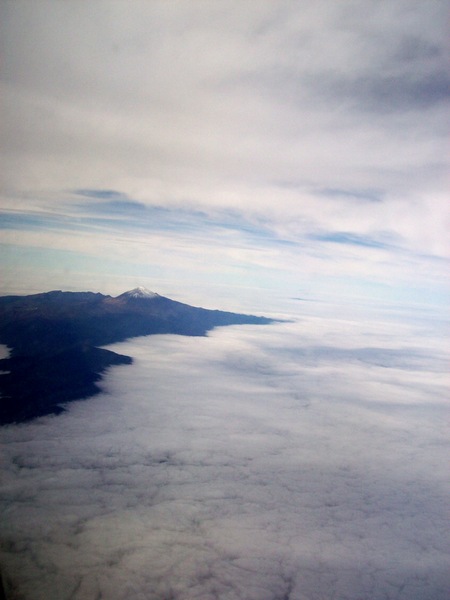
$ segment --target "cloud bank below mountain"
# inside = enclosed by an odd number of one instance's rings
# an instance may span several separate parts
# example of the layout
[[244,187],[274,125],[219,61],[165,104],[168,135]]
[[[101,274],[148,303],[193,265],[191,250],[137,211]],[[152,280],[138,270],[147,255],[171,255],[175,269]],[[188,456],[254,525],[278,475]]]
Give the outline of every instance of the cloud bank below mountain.
[[282,600],[356,599],[387,600],[444,600],[448,586],[447,537],[444,526],[448,485],[445,469],[446,435],[443,418],[448,386],[445,350],[437,335],[441,324],[422,321],[327,319],[311,316],[262,328],[249,326],[218,329],[205,338],[151,336],[112,346],[116,351],[134,356],[133,366],[113,368],[105,381],[105,393],[91,400],[73,404],[64,415],[0,431],[4,443],[2,501],[2,564],[7,585],[29,599],[171,599]]

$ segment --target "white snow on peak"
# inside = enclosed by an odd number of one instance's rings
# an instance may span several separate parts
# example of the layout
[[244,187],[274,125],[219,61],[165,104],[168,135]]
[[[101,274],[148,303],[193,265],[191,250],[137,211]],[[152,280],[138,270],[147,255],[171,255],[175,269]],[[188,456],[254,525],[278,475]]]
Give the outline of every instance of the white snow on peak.
[[158,294],[149,290],[144,287],[140,286],[133,289],[122,294],[121,293],[121,297],[134,298],[153,298],[158,296]]

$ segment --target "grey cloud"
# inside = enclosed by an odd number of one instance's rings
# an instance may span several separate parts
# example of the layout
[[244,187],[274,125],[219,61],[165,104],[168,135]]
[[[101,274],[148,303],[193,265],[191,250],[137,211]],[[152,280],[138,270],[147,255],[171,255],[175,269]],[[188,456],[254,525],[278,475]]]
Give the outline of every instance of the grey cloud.
[[[4,445],[2,503],[5,517],[1,523],[3,574],[9,588],[31,600],[50,599],[177,599],[317,600],[327,598],[389,600],[443,600],[446,596],[446,532],[442,526],[446,509],[445,432],[437,408],[445,403],[445,375],[432,360],[440,355],[440,346],[430,329],[418,339],[417,322],[397,323],[327,320],[303,316],[300,321],[262,328],[247,327],[218,329],[207,338],[160,336],[137,339],[120,345],[120,351],[134,356],[134,365],[112,369],[105,382],[105,395],[72,405],[66,414],[24,426],[4,428],[0,433]],[[393,370],[379,366],[383,352],[401,367]],[[408,405],[415,401],[416,411],[401,410],[400,404]],[[363,340],[372,339],[373,349],[364,349]],[[346,344],[332,344],[344,334]],[[401,335],[405,348],[394,346]],[[417,368],[408,362],[412,355]]]
[[417,78],[406,75],[371,75],[361,76],[354,79],[340,79],[330,78],[327,94],[329,97],[334,96],[338,102],[344,100],[348,101],[349,105],[353,108],[382,113],[397,111],[416,111],[432,108],[443,103],[448,103],[450,99],[450,78],[445,70],[424,75]]
[[329,110],[332,114],[341,115],[353,113],[356,124],[358,114],[363,116],[367,113],[378,113],[382,116],[398,113],[412,113],[425,110],[431,113],[450,102],[450,78],[444,65],[429,72],[393,72],[388,69],[385,73],[381,67],[372,65],[361,72],[345,73],[340,74],[333,70],[318,70],[313,72],[306,70],[301,74],[282,69],[275,73],[270,73],[266,76],[257,78],[260,84],[266,79],[264,86],[268,93],[284,99],[299,110]]
[[358,190],[352,189],[330,188],[325,188],[315,191],[319,196],[341,198],[358,201],[375,202],[381,202],[385,193],[380,190]]
[[404,35],[398,42],[396,47],[393,52],[394,58],[401,61],[410,62],[415,62],[423,60],[438,58],[445,61],[444,48],[437,44],[414,35]]

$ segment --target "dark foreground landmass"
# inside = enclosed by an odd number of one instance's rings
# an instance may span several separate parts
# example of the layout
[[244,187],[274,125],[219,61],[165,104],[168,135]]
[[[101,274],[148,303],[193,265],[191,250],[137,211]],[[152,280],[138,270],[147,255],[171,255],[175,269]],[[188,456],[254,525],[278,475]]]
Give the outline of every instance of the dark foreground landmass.
[[131,364],[132,358],[98,347],[138,336],[168,333],[195,336],[202,336],[216,326],[243,324],[269,324],[272,319],[193,307],[158,295],[147,296],[133,290],[115,298],[97,293],[55,291],[27,296],[0,296],[0,342],[10,347],[10,358],[0,360],[0,416],[0,425],[16,422],[23,422],[44,415],[61,413],[66,402],[90,397],[100,392],[98,385],[103,372],[111,365]]

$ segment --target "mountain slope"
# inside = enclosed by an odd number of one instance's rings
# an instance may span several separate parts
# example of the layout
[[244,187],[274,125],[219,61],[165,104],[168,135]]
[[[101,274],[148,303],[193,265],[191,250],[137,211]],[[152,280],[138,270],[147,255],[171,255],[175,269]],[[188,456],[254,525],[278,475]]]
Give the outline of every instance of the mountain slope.
[[27,296],[12,296],[0,297],[0,342],[10,347],[10,357],[0,361],[0,424],[23,421],[47,414],[56,414],[62,410],[61,403],[92,396],[100,391],[96,385],[105,369],[114,364],[129,364],[132,359],[98,347],[142,335],[169,333],[200,336],[216,326],[240,324],[269,324],[271,319],[193,307],[161,296],[142,287],[114,297],[88,292],[69,292],[55,291]]

